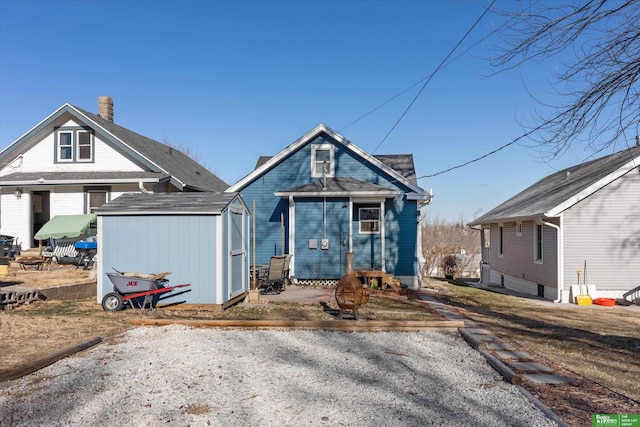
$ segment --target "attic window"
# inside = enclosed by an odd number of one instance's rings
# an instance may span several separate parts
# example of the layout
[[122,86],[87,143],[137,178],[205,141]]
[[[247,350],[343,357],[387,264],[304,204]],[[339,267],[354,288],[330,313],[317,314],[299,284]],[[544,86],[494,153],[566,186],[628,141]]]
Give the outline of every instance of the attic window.
[[58,129],[55,135],[55,142],[56,146],[55,157],[55,161],[60,163],[87,162],[93,162],[94,149],[93,136],[92,131],[82,128],[66,128],[62,129]]
[[311,144],[311,177],[321,178],[322,177],[334,177],[335,170],[334,159],[334,146],[330,144]]

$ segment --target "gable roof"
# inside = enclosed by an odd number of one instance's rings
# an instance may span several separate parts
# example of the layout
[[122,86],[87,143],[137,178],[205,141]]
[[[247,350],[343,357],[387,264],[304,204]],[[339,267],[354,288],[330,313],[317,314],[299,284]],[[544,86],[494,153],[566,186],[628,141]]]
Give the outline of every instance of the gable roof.
[[160,214],[169,215],[194,215],[219,214],[238,197],[245,208],[244,203],[238,193],[204,192],[171,192],[169,193],[126,193],[96,209],[95,213],[99,216],[108,215],[138,215],[151,214],[156,215]]
[[[118,147],[129,154],[135,160],[154,172],[164,175],[170,175],[172,184],[183,190],[222,191],[229,187],[226,183],[208,170],[185,154],[178,150],[129,130],[103,118],[67,103],[61,107],[13,143],[3,150],[0,154],[1,159],[19,151],[21,146],[31,138],[50,130],[49,126],[65,115],[69,115],[88,125]],[[70,174],[68,179],[74,179]]]
[[640,146],[635,146],[628,149],[597,159],[561,170],[544,178],[473,221],[468,225],[478,225],[502,220],[538,217],[554,217],[630,171],[640,166]]
[[363,150],[324,124],[320,124],[274,156],[260,156],[254,170],[236,183],[229,187],[228,191],[238,191],[278,164],[284,159],[323,133],[331,138],[346,149],[351,151],[366,162],[380,169],[411,189],[416,199],[430,200],[430,195],[425,190],[418,186],[415,173],[412,155],[396,155],[374,156]]
[[[414,167],[413,154],[395,154],[393,155],[374,155],[374,157],[392,169],[393,169],[409,180],[417,185],[416,173]],[[255,169],[259,168],[272,158],[272,156],[260,156],[256,164]]]

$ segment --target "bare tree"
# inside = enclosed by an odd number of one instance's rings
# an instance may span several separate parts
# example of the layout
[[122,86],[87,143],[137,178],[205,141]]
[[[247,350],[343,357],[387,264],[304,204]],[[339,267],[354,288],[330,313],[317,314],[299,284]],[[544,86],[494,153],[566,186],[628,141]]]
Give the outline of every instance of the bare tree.
[[442,266],[442,262],[444,258],[450,255],[456,256],[455,275],[460,276],[462,272],[468,270],[473,258],[469,256],[460,256],[464,255],[480,254],[480,240],[477,231],[471,229],[465,226],[462,221],[454,223],[447,222],[437,217],[431,217],[428,213],[422,225],[422,243],[423,255],[425,259],[424,270],[428,276],[435,275],[445,276]]
[[515,11],[495,11],[508,18],[507,24],[497,32],[506,43],[506,47],[497,50],[497,55],[491,63],[501,71],[516,68],[529,61],[542,62],[552,57],[559,58],[562,65],[552,81],[553,87],[568,102],[553,106],[550,113],[537,116],[533,125],[524,126],[530,137],[539,142],[552,158],[562,154],[574,143],[583,143],[593,151],[600,151],[621,140],[625,145],[629,138],[624,135],[627,130],[637,131],[640,120],[639,87],[638,80],[640,73],[640,0],[575,0],[562,4],[552,1],[523,0],[515,3],[519,9]]

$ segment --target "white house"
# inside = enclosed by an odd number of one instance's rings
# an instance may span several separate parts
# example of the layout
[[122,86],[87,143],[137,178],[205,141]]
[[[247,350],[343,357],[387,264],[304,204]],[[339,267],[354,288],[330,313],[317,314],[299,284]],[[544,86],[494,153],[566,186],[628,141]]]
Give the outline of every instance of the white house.
[[98,97],[98,116],[66,103],[0,152],[0,234],[17,237],[23,249],[37,245],[32,236],[54,215],[92,213],[98,207],[124,193],[142,192],[223,191],[229,186],[202,166],[178,150],[114,124],[113,101],[108,97]]

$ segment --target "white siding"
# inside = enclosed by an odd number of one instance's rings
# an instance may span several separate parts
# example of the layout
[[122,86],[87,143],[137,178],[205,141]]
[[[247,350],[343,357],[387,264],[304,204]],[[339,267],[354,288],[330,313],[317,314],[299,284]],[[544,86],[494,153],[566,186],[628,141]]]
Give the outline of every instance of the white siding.
[[[3,175],[18,172],[57,172],[90,171],[96,172],[101,171],[142,171],[143,169],[134,163],[100,139],[96,136],[94,139],[95,149],[93,163],[55,163],[55,150],[54,143],[55,139],[53,133],[49,135],[29,150],[24,153],[21,161],[19,160],[13,163],[14,168],[6,168],[0,172]],[[63,126],[78,126],[75,122],[69,121]]]
[[14,194],[12,189],[3,188],[0,197],[0,234],[12,236],[18,238],[20,243],[24,242],[30,233],[30,221],[24,221],[23,218],[29,218],[29,211],[30,199],[29,194],[23,194],[21,199],[17,199]]
[[51,190],[50,195],[50,214],[51,218],[57,215],[71,215],[84,213],[84,198],[83,187],[78,186],[68,187],[59,186]]
[[564,237],[565,241],[564,254],[565,259],[564,266],[565,288],[577,282],[577,269],[583,270],[585,261],[587,262],[587,283],[595,285],[599,295],[621,296],[624,291],[640,285],[640,173],[635,169],[567,210],[563,214]]

